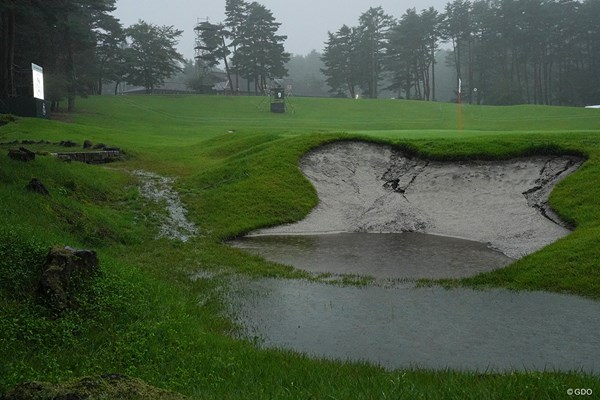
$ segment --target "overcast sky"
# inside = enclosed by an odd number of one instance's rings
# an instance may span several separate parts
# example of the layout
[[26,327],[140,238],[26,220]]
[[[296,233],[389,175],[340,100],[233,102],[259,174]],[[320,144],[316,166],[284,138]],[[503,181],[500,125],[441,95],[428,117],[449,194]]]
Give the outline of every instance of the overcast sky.
[[[442,12],[448,0],[427,0],[423,1],[407,0],[257,0],[272,11],[277,21],[282,23],[279,33],[289,36],[285,43],[286,51],[296,54],[306,55],[313,49],[321,51],[327,38],[327,31],[336,31],[344,24],[351,26],[358,26],[358,17],[370,7],[382,6],[386,13],[398,18],[409,8],[416,7],[417,11],[432,6]],[[141,19],[147,22],[162,25],[172,25],[184,31],[178,47],[179,51],[187,58],[194,58],[194,33],[193,28],[199,18],[209,18],[210,22],[216,23],[224,20],[225,0],[117,0],[114,14],[124,26],[129,26]]]

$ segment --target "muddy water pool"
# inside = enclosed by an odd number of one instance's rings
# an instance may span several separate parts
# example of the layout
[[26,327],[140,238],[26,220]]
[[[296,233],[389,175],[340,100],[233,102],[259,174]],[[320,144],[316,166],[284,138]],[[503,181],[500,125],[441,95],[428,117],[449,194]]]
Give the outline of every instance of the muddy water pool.
[[504,290],[477,291],[468,289],[417,288],[410,284],[393,287],[370,286],[362,287],[343,287],[329,284],[292,280],[261,279],[233,281],[228,300],[231,316],[241,327],[240,336],[257,340],[264,347],[290,349],[317,357],[346,360],[362,360],[390,369],[414,367],[476,371],[534,370],[539,371],[582,371],[600,375],[600,303],[573,296],[541,292],[515,292]]
[[342,233],[319,235],[269,235],[244,237],[228,242],[231,245],[262,256],[271,261],[291,265],[297,268],[317,273],[352,274],[365,275],[383,279],[390,278],[411,279],[428,278],[435,279],[465,277],[503,267],[514,260],[482,243],[455,238],[411,232],[382,234],[366,233]]
[[478,371],[537,370],[583,371],[600,375],[600,302],[572,296],[541,292],[516,292],[505,290],[475,290],[463,288],[417,287],[412,281],[421,278],[454,278],[472,275],[504,266],[514,260],[480,242],[416,233],[386,234],[342,233],[322,235],[275,235],[251,236],[237,239],[229,244],[277,262],[288,264],[314,273],[353,274],[373,276],[378,284],[362,287],[344,286],[295,280],[260,279],[254,280],[237,279],[232,282],[228,297],[230,315],[241,327],[240,336],[256,340],[263,347],[292,349],[313,356],[333,359],[365,361],[391,369],[413,367]]

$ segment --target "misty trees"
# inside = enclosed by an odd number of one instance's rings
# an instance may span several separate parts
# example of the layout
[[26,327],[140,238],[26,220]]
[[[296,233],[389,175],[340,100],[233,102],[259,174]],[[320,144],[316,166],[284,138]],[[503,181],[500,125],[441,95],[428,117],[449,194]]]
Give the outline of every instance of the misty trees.
[[183,56],[176,51],[175,47],[182,32],[171,26],[158,26],[141,20],[126,30],[126,34],[130,41],[127,51],[130,59],[130,63],[127,69],[127,81],[131,84],[145,87],[147,93],[151,93],[155,87],[163,83],[166,78],[181,70],[180,63],[184,61]]
[[374,8],[372,7],[359,17],[359,24],[357,32],[356,48],[360,55],[358,60],[362,61],[357,65],[361,71],[360,75],[361,81],[361,87],[365,93],[371,98],[377,98],[379,93],[379,86],[383,65],[384,52],[388,41],[388,33],[394,23],[394,19],[389,15],[385,13],[381,7]]
[[443,36],[447,40],[451,41],[453,50],[454,64],[456,71],[456,82],[463,79],[464,59],[466,53],[469,58],[468,67],[469,79],[466,81],[468,85],[463,83],[464,87],[468,87],[472,81],[472,65],[471,16],[471,2],[468,0],[454,0],[453,2],[446,5],[442,27]]
[[114,10],[114,0],[65,0],[50,3],[27,0],[11,1],[2,2],[0,9],[0,28],[2,32],[0,59],[0,73],[2,80],[0,87],[0,96],[29,95],[30,86],[28,74],[32,62],[43,66],[48,80],[47,98],[53,101],[54,105],[63,96],[67,97],[69,111],[74,108],[76,96],[91,92],[96,81],[94,76],[96,72],[94,52],[100,33],[110,30],[116,19],[109,14]]
[[286,75],[285,63],[289,60],[290,55],[285,50],[283,44],[287,37],[283,35],[278,35],[277,32],[281,23],[276,21],[271,11],[257,2],[246,5],[243,18],[235,29],[237,39],[232,43],[237,47],[232,59],[235,71],[248,80],[254,82],[255,92],[262,92],[266,90],[267,78],[282,77]]
[[590,18],[596,20],[600,17],[600,9],[594,10],[593,4],[598,0],[588,0],[583,2],[531,0],[507,1],[485,4],[484,0],[479,0],[472,3],[468,10],[471,20],[482,22],[472,24],[472,46],[464,48],[468,55],[458,66],[468,65],[468,70],[474,72],[465,78],[471,95],[476,84],[484,91],[486,102],[498,104],[510,104],[521,103],[578,105],[600,101],[597,76],[598,70],[594,73],[593,51],[588,52],[594,37],[593,33],[597,28],[597,23],[590,23]]
[[0,6],[0,96],[7,96],[15,94],[14,79],[14,64],[16,40],[16,9],[18,5],[17,0],[8,0]]
[[423,11],[419,15],[414,8],[407,10],[390,32],[386,55],[386,68],[391,74],[391,84],[388,89],[397,90],[400,98],[403,94],[406,99],[413,98],[412,94],[414,90],[414,98],[428,100],[435,100],[435,53],[438,47],[439,31],[439,14],[432,8]]
[[539,0],[497,1],[493,2],[482,0],[468,1],[456,0],[447,6],[443,25],[446,36],[454,45],[453,64],[462,80],[466,98],[470,101],[504,104],[531,103],[536,104],[582,105],[600,102],[599,71],[595,60],[598,56],[598,26],[597,21],[600,16],[599,0],[587,0],[580,2],[564,0],[554,1]]
[[354,98],[357,85],[365,95],[372,98],[377,98],[379,93],[379,87],[382,75],[384,56],[388,38],[388,33],[394,22],[393,18],[384,12],[381,7],[375,8],[371,7],[359,17],[359,26],[352,28],[345,25],[334,34],[328,33],[329,39],[323,52],[323,60],[325,64],[323,71],[331,88],[331,92],[341,96],[345,91]]
[[[229,38],[231,42],[230,46],[232,50],[233,57],[235,58],[237,52],[237,48],[241,38],[241,34],[240,30],[246,19],[247,11],[249,4],[242,0],[226,0],[225,13],[226,17],[225,21],[225,25],[229,32]],[[235,93],[239,92],[239,75],[234,67],[235,77]]]
[[[359,33],[358,38],[342,38],[339,32],[330,35],[324,49],[325,73],[333,93],[339,94],[342,82],[356,80],[365,94],[375,97],[378,92],[373,77],[384,77],[390,84],[388,88],[407,98],[435,100],[435,55],[440,43],[445,42],[453,47],[448,61],[455,69],[454,88],[461,79],[463,98],[469,102],[499,104],[533,103],[540,104],[579,105],[600,103],[600,24],[600,0],[454,0],[448,3],[441,14],[431,7],[420,12],[410,9],[379,38],[384,50],[377,50],[365,36],[368,16],[374,14],[373,8],[361,16],[360,26],[354,29]],[[348,54],[360,54],[353,70],[343,69],[339,56],[341,48]],[[368,66],[376,64],[383,59],[381,70]],[[349,89],[345,86],[342,91],[349,94]]]
[[317,96],[321,97],[327,95],[327,86],[325,83],[325,78],[322,72],[324,64],[321,58],[323,56],[315,50],[305,55],[293,55],[285,66],[288,71],[288,76],[293,82],[293,93],[297,95],[306,96]]
[[125,33],[120,23],[116,19],[110,21],[105,25],[104,29],[97,34],[97,42],[95,51],[97,88],[97,93],[101,94],[103,90],[103,82],[107,79],[115,83],[115,94],[117,86],[124,78],[126,74],[126,68],[128,63],[127,56],[125,49],[126,45],[126,40]]
[[[250,92],[250,82],[254,82],[254,91],[262,93],[267,89],[267,81],[272,78],[286,76],[287,72],[285,65],[291,56],[285,50],[283,44],[287,36],[277,34],[280,24],[276,21],[271,11],[264,6],[256,2],[248,3],[242,0],[226,0],[226,19],[224,24],[217,24],[201,23],[195,28],[201,32],[200,39],[204,44],[202,49],[205,54],[199,57],[211,65],[216,65],[215,60],[223,60],[227,71],[229,82],[229,86],[232,90],[239,91],[239,75],[247,79],[248,86]],[[236,74],[235,86],[231,78],[230,70]]]
[[338,96],[343,96],[347,92],[351,97],[355,97],[359,78],[358,73],[358,67],[359,55],[356,49],[357,31],[344,25],[335,33],[328,32],[329,39],[326,44],[323,54],[321,58],[324,64],[322,71],[326,76],[326,81],[330,89],[330,93]]
[[268,78],[285,76],[287,72],[285,65],[290,56],[284,49],[283,43],[287,37],[276,33],[281,24],[276,21],[271,11],[257,2],[247,5],[245,19],[237,28],[238,38],[236,42],[237,48],[233,60],[236,70],[242,77],[254,82],[255,92],[265,92]]
[[[177,70],[181,57],[173,49],[176,42],[173,29],[148,25],[144,34],[140,26],[135,26],[126,31],[134,41],[130,49],[125,39],[125,31],[118,20],[110,14],[115,8],[115,0],[64,0],[48,2],[29,0],[6,0],[0,3],[0,96],[31,96],[31,62],[43,66],[45,75],[46,99],[51,101],[51,108],[56,110],[60,101],[67,99],[68,111],[74,110],[76,97],[90,94],[101,93],[103,80],[108,79],[118,83],[127,76],[134,82],[143,83],[147,87],[153,87],[161,79],[156,71],[162,70],[163,76]],[[142,44],[146,40],[146,50]]]
[[203,52],[198,61],[203,63],[206,67],[211,68],[219,64],[220,60],[224,62],[225,67],[228,80],[228,86],[233,93],[233,83],[231,78],[231,74],[228,61],[228,57],[231,53],[225,41],[225,37],[231,34],[225,30],[224,24],[212,24],[207,21],[199,24],[194,28],[198,33],[201,43],[198,43]]
[[360,87],[364,95],[375,99],[379,96],[380,84],[385,74],[389,84],[386,89],[397,91],[401,95],[411,98],[413,91],[416,98],[430,99],[435,96],[432,81],[435,75],[434,68],[435,52],[438,46],[439,30],[439,14],[432,8],[424,11],[419,16],[414,9],[409,9],[398,22],[383,11],[381,7],[371,8],[360,16],[358,27],[350,28],[345,25],[334,34],[330,33],[323,54],[324,67],[323,71],[333,94],[340,95],[346,93],[354,97],[356,86]]
[[94,84],[94,52],[98,39],[98,35],[103,31],[109,31],[114,28],[115,19],[110,13],[115,9],[113,0],[99,0],[71,1],[67,0],[55,8],[55,12],[50,21],[51,26],[57,29],[62,41],[61,51],[64,52],[64,72],[67,84],[67,93],[68,111],[74,110],[76,96],[89,93],[90,89]]

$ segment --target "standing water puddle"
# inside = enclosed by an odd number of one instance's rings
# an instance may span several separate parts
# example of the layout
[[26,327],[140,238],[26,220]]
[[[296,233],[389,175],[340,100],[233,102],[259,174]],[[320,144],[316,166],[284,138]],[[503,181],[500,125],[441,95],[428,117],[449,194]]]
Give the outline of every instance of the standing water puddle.
[[[572,296],[541,292],[515,292],[504,290],[477,291],[469,289],[417,288],[410,282],[398,287],[347,287],[293,280],[262,279],[233,281],[229,299],[231,314],[242,328],[241,336],[257,340],[265,347],[291,349],[314,356],[334,359],[367,361],[391,369],[412,367],[476,371],[537,370],[583,371],[598,374],[600,369],[600,303]],[[233,240],[229,244],[272,260],[317,273],[370,275],[385,281],[390,278],[405,278],[411,280],[422,278],[453,278],[467,276],[501,267],[511,262],[511,258],[480,243],[466,240],[416,233],[387,234],[344,233],[324,235],[251,236]]]
[[481,372],[515,370],[600,372],[600,303],[572,296],[541,292],[513,292],[505,290],[478,291],[467,289],[415,288],[410,285],[402,288],[366,287],[346,287],[292,280],[263,279],[233,282],[229,302],[232,315],[242,327],[242,336],[256,339],[265,347],[290,349],[318,357],[346,360],[364,360],[390,369],[416,367],[432,369],[451,369]]
[[502,253],[491,249],[482,243],[466,240],[412,232],[383,234],[363,233],[345,233],[318,235],[271,235],[243,237],[229,242],[229,244],[262,256],[271,261],[291,265],[311,272],[324,273],[366,275],[384,279],[389,278],[417,279],[424,278],[436,279],[465,277],[502,267],[514,261]]

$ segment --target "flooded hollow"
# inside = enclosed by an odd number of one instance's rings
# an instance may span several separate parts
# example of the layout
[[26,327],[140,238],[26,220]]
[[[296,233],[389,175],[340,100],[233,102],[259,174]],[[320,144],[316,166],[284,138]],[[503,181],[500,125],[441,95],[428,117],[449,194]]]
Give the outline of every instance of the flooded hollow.
[[538,250],[567,235],[571,232],[548,205],[548,197],[555,185],[579,167],[584,160],[575,157],[541,156],[500,161],[443,162],[426,160],[410,157],[391,147],[360,142],[339,142],[322,146],[306,154],[300,161],[300,167],[317,191],[319,203],[303,221],[252,232],[251,235],[314,234],[337,232],[393,233],[416,232],[468,239],[489,245],[512,258],[519,258]]
[[506,290],[491,290],[479,291],[461,288],[456,289],[403,287],[387,288],[375,286],[347,287],[293,280],[262,279],[240,281],[232,284],[229,300],[231,315],[242,328],[241,336],[256,339],[262,347],[290,349],[316,357],[343,360],[365,361],[391,369],[416,367],[440,370],[447,369],[484,372],[516,370],[539,371],[580,371],[600,375],[600,303],[579,297],[543,292],[514,292]]
[[583,160],[573,157],[542,156],[503,161],[439,162],[411,158],[390,147],[358,142],[340,142],[326,145],[311,151],[301,159],[300,168],[317,190],[319,203],[303,221],[251,232],[248,236],[234,240],[229,244],[272,260],[316,273],[355,274],[405,281],[397,285],[355,287],[291,280],[261,279],[257,280],[241,279],[232,282],[228,301],[231,317],[239,323],[241,337],[258,339],[262,346],[291,349],[317,357],[370,362],[391,369],[411,367],[476,371],[481,372],[517,370],[554,371],[582,371],[600,375],[600,303],[572,296],[540,292],[429,288],[419,288],[409,281],[421,278],[458,278],[496,269],[550,244],[572,232],[549,207],[548,197],[555,185],[581,165]]
[[232,246],[260,255],[271,261],[293,266],[297,268],[316,273],[348,274],[368,276],[383,279],[416,279],[427,278],[434,279],[467,277],[482,272],[493,270],[508,264],[514,260],[478,242],[454,238],[418,233],[399,233],[381,234],[359,233],[340,233],[319,235],[268,235],[244,237],[228,242]]

